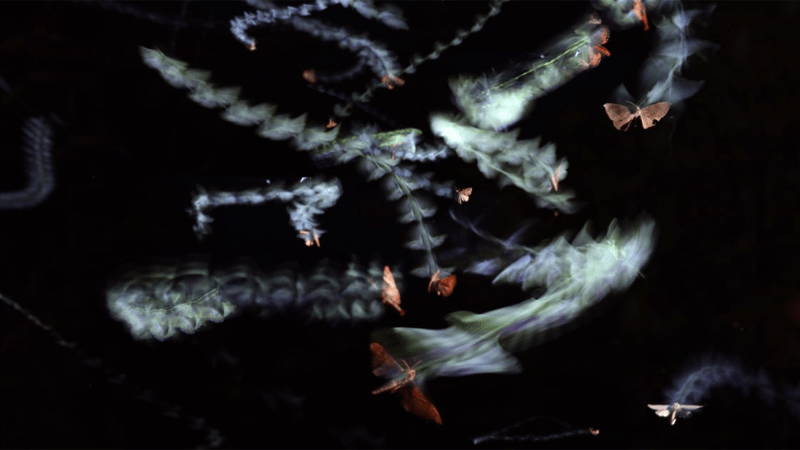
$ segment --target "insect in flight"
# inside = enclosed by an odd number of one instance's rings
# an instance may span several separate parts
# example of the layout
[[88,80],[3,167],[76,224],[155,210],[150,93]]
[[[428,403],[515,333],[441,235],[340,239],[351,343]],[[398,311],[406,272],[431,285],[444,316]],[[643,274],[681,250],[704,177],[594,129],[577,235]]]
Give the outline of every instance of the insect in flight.
[[307,230],[300,230],[299,233],[303,238],[306,246],[312,246],[315,242],[318,248],[320,244],[319,236],[314,229],[311,233]]
[[385,266],[383,275],[382,296],[382,302],[397,310],[400,316],[405,316],[405,311],[400,306],[400,295],[393,276],[388,266]]
[[441,279],[439,278],[440,272],[437,270],[431,278],[428,288],[428,292],[432,292],[435,291],[437,295],[447,297],[451,295],[456,284],[456,275],[450,275]]
[[468,202],[473,189],[471,187],[469,188],[465,188],[460,190],[456,189],[456,190],[458,197],[458,203],[460,204],[463,202]]
[[416,371],[403,359],[404,367],[399,364],[395,358],[390,355],[383,346],[377,343],[371,343],[370,348],[372,355],[372,371],[374,375],[385,377],[398,377],[378,389],[372,391],[372,394],[379,394],[384,392],[397,393],[401,395],[401,404],[405,410],[421,418],[432,421],[440,425],[442,424],[440,414],[432,403],[422,392],[414,382]]
[[691,411],[699,409],[703,407],[702,405],[682,405],[677,402],[671,405],[654,405],[648,404],[647,406],[654,411],[660,417],[670,417],[670,425],[675,425],[677,418],[687,418],[691,416]]
[[558,167],[554,173],[550,178],[551,184],[552,184],[551,189],[556,191],[557,193],[558,189],[558,184],[561,171],[563,163],[560,163]]
[[636,112],[631,112],[627,106],[618,104],[608,103],[603,105],[607,114],[612,121],[616,129],[620,130],[625,125],[625,132],[633,120],[637,117],[641,117],[642,125],[644,129],[654,126],[654,121],[659,121],[666,115],[670,108],[671,104],[667,102],[658,102],[650,105],[644,108],[634,105],[636,108]]
[[649,30],[649,25],[648,20],[646,14],[646,10],[642,0],[634,0],[634,5],[633,10],[638,19],[643,22],[645,31]]

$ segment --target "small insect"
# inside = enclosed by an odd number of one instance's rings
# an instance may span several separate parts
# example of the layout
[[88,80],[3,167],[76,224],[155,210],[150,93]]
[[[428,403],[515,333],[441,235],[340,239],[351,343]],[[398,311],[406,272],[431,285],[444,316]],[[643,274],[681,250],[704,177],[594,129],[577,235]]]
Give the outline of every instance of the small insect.
[[590,48],[586,60],[580,59],[578,61],[581,67],[585,68],[594,67],[598,66],[602,58],[602,55],[598,53],[592,48]]
[[400,306],[400,295],[393,276],[388,266],[385,266],[383,275],[382,296],[382,302],[397,310],[400,316],[405,316],[405,311]]
[[463,202],[467,202],[469,201],[469,197],[472,193],[473,189],[471,187],[469,188],[465,188],[460,190],[456,189],[456,190],[458,197],[458,203],[460,204]]
[[256,45],[255,41],[252,41],[248,48],[251,51],[255,51],[256,49]]
[[649,26],[648,21],[646,14],[646,10],[643,4],[642,0],[634,0],[633,5],[633,10],[638,19],[643,22],[645,31],[649,30]]
[[372,394],[379,394],[384,392],[397,393],[401,395],[401,404],[405,410],[421,418],[433,421],[437,424],[442,425],[440,414],[430,400],[425,396],[414,382],[416,371],[403,359],[404,367],[399,364],[396,359],[389,354],[383,346],[377,343],[371,343],[370,348],[372,355],[372,371],[374,375],[385,377],[398,377],[378,389],[372,391]]
[[334,120],[329,118],[329,121],[327,125],[326,124],[326,129],[331,129],[337,126],[339,124],[334,121]]
[[314,69],[308,69],[303,71],[302,75],[305,80],[312,84],[316,84],[317,80],[316,81],[315,73]]
[[438,269],[431,278],[428,288],[428,292],[432,292],[435,291],[437,295],[447,297],[451,295],[456,284],[456,276],[455,274],[439,279],[440,272]]
[[654,126],[654,121],[659,121],[666,115],[670,108],[671,104],[667,102],[658,102],[650,105],[644,108],[634,105],[636,108],[636,112],[631,112],[627,106],[623,105],[608,103],[603,105],[607,114],[612,121],[616,129],[620,130],[625,125],[625,132],[633,120],[637,117],[641,118],[643,128],[646,129]]
[[403,86],[405,82],[400,78],[394,75],[389,74],[381,77],[381,82],[385,83],[388,89],[392,89],[396,86]]
[[[600,28],[599,32],[592,36],[592,41],[588,51],[586,60],[579,59],[578,61],[583,68],[596,67],[600,62],[603,56],[609,57],[611,54],[609,50],[602,45],[608,42],[610,34],[609,28],[605,26]],[[598,24],[600,23],[598,18]]]
[[550,178],[550,179],[552,186],[552,190],[556,191],[557,193],[558,189],[558,185],[560,174],[562,167],[563,163],[560,163],[558,167],[554,173]]
[[670,417],[670,425],[675,425],[677,418],[687,418],[691,416],[691,411],[699,409],[703,407],[702,405],[681,405],[677,402],[671,405],[653,405],[649,404],[647,405],[650,409],[654,410],[656,415],[660,417]]
[[598,13],[593,13],[590,15],[589,22],[591,24],[598,25],[602,23],[602,21],[598,15],[596,14]]
[[306,230],[300,230],[299,233],[303,238],[306,246],[312,246],[315,242],[318,248],[320,244],[319,236],[314,229],[311,233]]

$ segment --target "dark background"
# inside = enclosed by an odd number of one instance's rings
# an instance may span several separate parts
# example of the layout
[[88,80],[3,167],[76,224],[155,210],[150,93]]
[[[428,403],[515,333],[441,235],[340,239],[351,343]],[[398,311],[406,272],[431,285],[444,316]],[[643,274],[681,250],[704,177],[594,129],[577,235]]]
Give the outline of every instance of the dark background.
[[[406,230],[374,181],[370,183],[350,165],[317,170],[308,155],[219,119],[219,111],[200,108],[141,62],[137,47],[155,48],[196,68],[211,70],[216,86],[242,86],[241,98],[278,104],[280,113],[308,113],[309,122],[325,124],[337,100],[309,88],[301,76],[303,69],[347,67],[353,56],[283,26],[257,28],[258,51],[250,52],[230,35],[227,20],[252,8],[238,2],[128,2],[120,3],[4,2],[0,22],[0,74],[12,91],[0,93],[0,190],[12,191],[25,185],[21,130],[25,117],[51,114],[58,118],[53,152],[57,187],[44,204],[30,210],[0,211],[0,289],[82,350],[69,351],[10,307],[0,306],[0,447],[193,447],[206,444],[205,433],[191,429],[189,416],[202,416],[225,436],[224,447],[374,448],[471,447],[471,438],[534,416],[552,416],[532,423],[519,432],[540,436],[594,427],[602,434],[531,443],[493,443],[509,447],[799,447],[800,432],[786,400],[770,405],[728,386],[711,391],[702,414],[671,427],[644,406],[667,401],[662,393],[697,357],[722,354],[739,360],[748,371],[766,370],[776,385],[800,383],[799,189],[798,152],[792,129],[796,124],[796,61],[798,6],[792,2],[722,2],[694,36],[720,45],[716,52],[691,60],[683,75],[706,85],[653,129],[615,130],[601,108],[620,83],[634,80],[655,40],[655,31],[612,30],[608,59],[537,102],[532,114],[519,125],[524,138],[540,136],[570,160],[569,176],[561,183],[575,190],[586,207],[573,216],[540,209],[517,188],[499,189],[472,166],[453,157],[423,168],[476,191],[460,211],[496,236],[507,237],[529,219],[539,220],[522,241],[532,246],[590,223],[601,233],[613,218],[636,219],[644,211],[659,223],[658,245],[641,278],[625,293],[609,297],[578,326],[518,355],[524,373],[433,379],[424,387],[443,417],[439,428],[404,412],[395,398],[368,394],[381,383],[369,373],[369,332],[385,326],[444,328],[443,314],[460,309],[483,312],[528,298],[515,287],[493,287],[488,278],[460,274],[455,294],[446,300],[423,294],[427,280],[406,278],[404,319],[387,313],[379,323],[334,326],[288,315],[261,319],[246,312],[193,334],[166,341],[137,342],[107,313],[104,291],[110,278],[125,265],[205,255],[216,268],[246,256],[264,271],[289,260],[305,271],[323,257],[346,264],[352,255],[377,258],[401,271],[413,267],[418,255],[402,248]],[[461,73],[482,74],[534,59],[551,39],[570,30],[592,7],[586,2],[511,2],[477,34],[405,77],[405,87],[379,91],[370,105],[402,126],[421,128],[432,141],[427,122],[431,111],[453,111],[447,79]],[[195,185],[244,189],[263,184],[265,178],[288,180],[319,174],[341,178],[345,194],[321,219],[325,230],[321,248],[306,248],[294,235],[283,205],[219,209],[211,238],[198,243],[185,210]],[[397,53],[403,68],[413,53],[425,54],[489,9],[485,2],[400,2],[411,30],[395,31],[336,6],[314,17],[368,34]],[[475,241],[445,213],[455,203],[438,199],[439,212],[432,222],[462,245]],[[160,401],[182,406],[178,418],[166,418]],[[349,93],[371,79],[367,75],[338,89]],[[381,123],[357,109],[352,122]],[[123,387],[112,381],[117,373],[128,375]],[[102,361],[98,370],[85,362]]]

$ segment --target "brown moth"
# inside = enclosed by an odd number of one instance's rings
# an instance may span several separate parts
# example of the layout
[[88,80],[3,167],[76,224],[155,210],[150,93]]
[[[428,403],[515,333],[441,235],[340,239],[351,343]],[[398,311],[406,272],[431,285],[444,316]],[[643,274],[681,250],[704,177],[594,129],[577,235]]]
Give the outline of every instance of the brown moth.
[[612,121],[615,127],[619,130],[625,125],[625,132],[633,120],[637,117],[641,118],[643,128],[646,129],[654,126],[654,121],[658,121],[666,115],[670,108],[671,104],[667,102],[659,102],[648,106],[644,108],[634,105],[636,108],[636,112],[631,112],[627,106],[623,105],[608,103],[603,105],[607,114]]
[[400,295],[393,276],[388,266],[385,266],[383,275],[382,294],[382,302],[397,310],[400,316],[405,316],[405,311],[400,306]]
[[447,297],[451,295],[456,284],[456,275],[450,275],[446,277],[441,279],[439,278],[440,272],[438,269],[433,275],[430,280],[428,288],[428,292],[432,292],[435,291],[437,295]]
[[381,82],[385,83],[388,89],[390,90],[397,86],[402,86],[406,83],[402,79],[396,76],[391,74],[387,74],[381,78]]
[[458,197],[458,203],[462,205],[462,202],[468,202],[473,189],[471,187],[469,188],[465,188],[460,190],[456,189],[456,190]]
[[425,396],[413,381],[417,372],[403,359],[404,367],[399,364],[396,359],[389,354],[383,346],[377,343],[371,343],[370,348],[372,355],[372,370],[374,375],[385,377],[401,376],[373,391],[372,394],[379,394],[384,392],[399,393],[402,397],[401,404],[405,410],[417,416],[434,422],[440,425],[442,424],[441,418],[437,410],[430,400]]
[[306,246],[312,246],[315,242],[318,248],[320,246],[320,242],[319,237],[315,230],[310,233],[306,230],[300,230],[299,233],[303,238]]
[[315,70],[313,69],[308,69],[303,71],[302,75],[305,80],[312,84],[316,84],[317,80],[316,81]]
[[558,167],[554,173],[550,178],[551,183],[552,185],[552,189],[557,192],[558,191],[558,187],[559,179],[563,163],[560,163]]
[[647,19],[645,6],[643,4],[642,0],[634,0],[634,6],[633,10],[638,19],[643,22],[645,31],[649,30],[649,24]]

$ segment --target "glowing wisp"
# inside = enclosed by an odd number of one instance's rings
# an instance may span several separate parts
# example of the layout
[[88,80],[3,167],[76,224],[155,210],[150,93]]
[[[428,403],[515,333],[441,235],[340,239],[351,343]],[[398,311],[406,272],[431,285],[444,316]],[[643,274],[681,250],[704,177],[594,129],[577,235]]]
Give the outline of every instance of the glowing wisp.
[[[612,222],[604,239],[597,242],[589,237],[585,229],[570,244],[562,237],[545,247],[532,249],[502,271],[493,281],[523,282],[523,289],[536,285],[545,285],[548,291],[539,298],[531,298],[520,303],[480,314],[464,311],[451,312],[444,318],[452,325],[446,329],[434,330],[407,328],[382,329],[373,334],[373,338],[382,343],[398,357],[422,360],[416,368],[417,381],[438,376],[460,376],[481,373],[515,373],[521,371],[518,361],[509,353],[523,350],[542,342],[543,335],[549,330],[569,323],[610,293],[627,289],[639,274],[639,270],[647,261],[653,249],[656,235],[655,224],[651,219],[644,219],[632,232],[624,233]],[[497,266],[490,269],[496,272]]]

